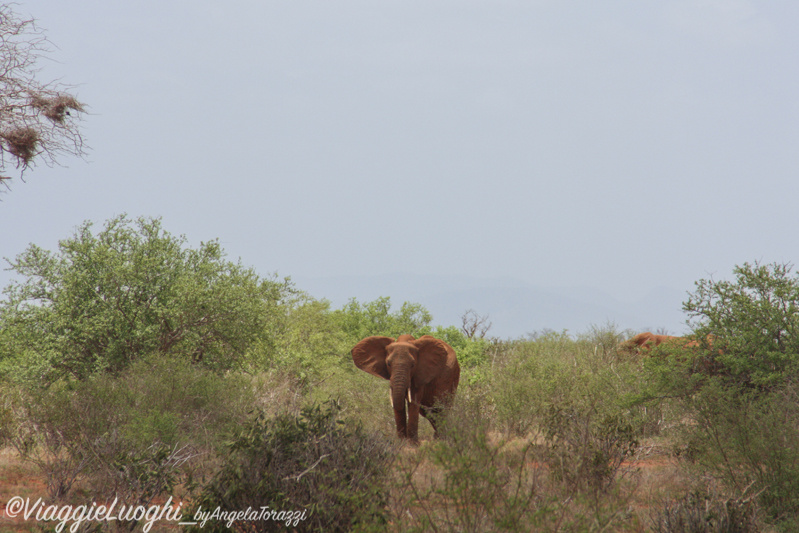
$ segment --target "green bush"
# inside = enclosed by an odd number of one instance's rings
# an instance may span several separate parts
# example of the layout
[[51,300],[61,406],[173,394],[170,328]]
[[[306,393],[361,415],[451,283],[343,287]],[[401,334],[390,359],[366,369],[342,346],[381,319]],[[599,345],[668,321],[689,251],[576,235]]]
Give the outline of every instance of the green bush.
[[700,355],[705,359],[699,365],[693,364],[693,370],[722,377],[727,383],[762,389],[792,381],[799,370],[799,275],[792,274],[790,266],[782,264],[759,265],[746,263],[734,269],[735,281],[700,280],[696,284],[696,290],[684,304],[684,309],[693,320],[694,332],[703,345]]
[[548,389],[544,383],[556,377],[557,366],[543,359],[539,351],[540,346],[535,343],[516,343],[504,345],[502,355],[503,363],[493,369],[491,379],[497,426],[509,435],[523,436],[539,426],[542,412],[549,400]]
[[463,390],[443,426],[444,439],[430,442],[414,454],[405,454],[399,462],[395,475],[397,486],[393,508],[400,530],[413,532],[434,531],[459,531],[478,532],[535,530],[552,517],[551,501],[543,496],[542,471],[535,464],[534,445],[529,441],[512,445],[504,441],[494,442],[490,435],[490,414],[486,408],[488,404],[485,390],[467,386]]
[[102,230],[94,235],[91,222],[84,223],[72,237],[59,242],[57,253],[50,252],[33,245],[11,262],[11,269],[23,279],[5,288],[9,298],[0,306],[0,363],[6,375],[38,385],[43,379],[50,382],[64,376],[84,379],[97,372],[119,373],[139,358],[151,353],[171,354],[184,357],[207,368],[226,371],[241,362],[250,347],[270,330],[266,327],[280,311],[279,305],[287,284],[260,279],[252,270],[226,260],[217,241],[202,243],[198,249],[186,248],[186,238],[177,238],[164,231],[158,219],[138,219],[134,222],[120,215],[107,222]]
[[786,531],[796,527],[799,514],[799,407],[795,377],[799,368],[799,277],[792,274],[790,266],[777,264],[761,265],[756,263],[735,267],[733,281],[699,280],[684,307],[692,318],[698,346],[659,346],[644,360],[645,380],[651,388],[644,396],[660,400],[660,405],[673,412],[675,448],[698,472],[722,481],[728,493],[741,494],[748,489],[756,491],[765,518]]
[[226,450],[222,465],[210,481],[199,489],[194,509],[188,512],[193,516],[200,510],[220,508],[229,511],[268,508],[298,518],[291,523],[274,519],[256,521],[210,522],[197,531],[283,531],[288,527],[297,531],[342,531],[367,530],[384,526],[386,522],[385,509],[387,495],[383,484],[394,454],[390,441],[382,436],[365,432],[362,427],[339,420],[339,407],[335,401],[303,408],[299,416],[286,414],[267,419],[262,413],[239,430]]
[[96,375],[79,382],[59,381],[44,389],[17,389],[19,397],[11,440],[24,457],[38,465],[46,476],[51,497],[64,497],[78,478],[85,479],[97,497],[105,498],[119,496],[130,502],[142,503],[171,489],[178,480],[200,465],[198,461],[221,446],[224,433],[242,421],[253,400],[248,380],[231,376],[223,377],[192,364],[183,358],[153,356],[136,362],[119,376]]
[[588,344],[592,350],[592,357],[588,358],[598,367],[604,367],[611,365],[628,362],[630,358],[631,354],[619,349],[620,345],[626,340],[632,336],[632,331],[618,331],[614,323],[609,323],[603,327],[595,326],[591,326],[588,332],[580,336],[579,339]]
[[634,454],[639,444],[632,424],[622,413],[604,414],[595,406],[590,407],[559,404],[550,406],[544,422],[544,432],[548,448],[546,456],[550,472],[558,479],[564,481],[568,489],[579,490],[585,488],[595,492],[605,491],[615,482],[623,461]]
[[785,386],[766,394],[748,389],[723,386],[718,382],[711,382],[686,401],[685,408],[689,417],[686,424],[682,425],[678,445],[685,456],[694,464],[694,468],[724,482],[731,492],[741,494],[747,489],[760,494],[758,500],[767,518],[789,531],[796,525],[799,514],[799,393],[796,385]]
[[445,327],[437,326],[434,330],[425,334],[429,334],[446,342],[455,350],[461,368],[467,371],[485,365],[490,362],[488,355],[492,344],[490,340],[479,337],[468,337],[459,329],[454,326]]
[[634,433],[638,436],[648,432],[653,414],[646,407],[634,404],[633,399],[643,393],[645,383],[640,378],[640,369],[637,362],[623,359],[609,361],[611,349],[602,350],[594,337],[574,340],[564,333],[549,332],[524,341],[514,341],[500,345],[490,379],[498,427],[512,434],[521,436],[534,429],[544,429],[553,411],[562,408],[575,409],[581,413],[593,413],[595,420],[601,420],[607,416],[620,418],[631,423]]
[[348,342],[353,345],[365,337],[377,335],[395,337],[406,334],[421,336],[432,320],[430,313],[421,305],[409,302],[404,302],[398,311],[391,312],[391,302],[389,297],[382,297],[370,302],[360,303],[353,297],[342,309],[337,310],[332,313],[333,320],[344,333]]
[[328,301],[324,300],[316,300],[301,292],[296,292],[290,297],[284,300],[284,312],[275,323],[272,329],[275,333],[274,342],[259,352],[267,354],[267,359],[263,361],[254,360],[253,370],[274,367],[290,372],[304,382],[317,381],[328,375],[330,371],[341,367],[345,361],[351,364],[343,355],[348,354],[352,346],[337,321]]

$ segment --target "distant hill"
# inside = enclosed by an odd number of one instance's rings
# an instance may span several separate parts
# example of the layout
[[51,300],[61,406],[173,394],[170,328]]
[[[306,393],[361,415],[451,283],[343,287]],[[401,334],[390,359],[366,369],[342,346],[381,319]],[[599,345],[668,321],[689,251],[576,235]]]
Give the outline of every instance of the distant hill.
[[475,279],[463,277],[425,276],[402,274],[389,274],[376,276],[341,276],[321,278],[295,279],[299,287],[317,298],[325,298],[331,301],[334,307],[341,307],[353,296],[363,303],[385,295],[391,297],[392,303],[398,306],[406,300],[422,304],[433,314],[435,324],[448,325],[460,325],[460,317],[467,309],[474,309],[480,316],[488,314],[493,325],[488,334],[504,338],[515,338],[546,329],[576,333],[586,332],[592,325],[602,326],[612,322],[618,328],[639,331],[664,329],[673,335],[688,332],[681,306],[686,297],[686,292],[667,287],[655,287],[645,297],[635,301],[624,301],[594,288],[586,287],[566,287],[554,289],[537,288],[513,279]]

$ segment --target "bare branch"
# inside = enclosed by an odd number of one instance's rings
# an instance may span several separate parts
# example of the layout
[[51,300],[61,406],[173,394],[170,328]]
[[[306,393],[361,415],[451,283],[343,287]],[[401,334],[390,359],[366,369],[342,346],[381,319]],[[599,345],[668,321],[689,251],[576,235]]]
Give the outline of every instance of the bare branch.
[[471,339],[476,338],[474,337],[484,338],[485,336],[492,326],[492,322],[489,322],[489,315],[480,316],[475,310],[469,308],[461,317],[462,324],[461,329],[466,336]]
[[[0,7],[0,172],[6,174],[6,165],[14,165],[21,177],[25,170],[40,160],[50,167],[58,162],[59,158],[64,155],[85,156],[85,147],[78,125],[85,107],[77,98],[68,92],[70,88],[54,82],[42,83],[35,77],[38,73],[37,62],[50,51],[47,40],[42,31],[37,28],[33,19],[19,18],[9,5],[3,3]],[[0,181],[7,184],[11,176],[3,175]]]
[[307,474],[319,465],[320,462],[326,457],[331,454],[323,454],[313,465],[298,475],[296,476],[288,476],[283,479],[286,480],[294,479],[298,481],[305,475]]

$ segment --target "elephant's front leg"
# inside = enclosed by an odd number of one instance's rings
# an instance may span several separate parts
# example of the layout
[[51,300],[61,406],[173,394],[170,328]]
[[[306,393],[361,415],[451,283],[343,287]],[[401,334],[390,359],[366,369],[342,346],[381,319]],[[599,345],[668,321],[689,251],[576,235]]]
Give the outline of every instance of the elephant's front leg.
[[422,395],[422,390],[417,388],[411,388],[408,398],[408,423],[407,428],[408,438],[411,439],[414,443],[418,443],[418,426]]
[[406,438],[407,434],[406,415],[405,407],[404,402],[398,409],[398,406],[394,406],[394,411],[395,421],[397,432],[398,437],[402,439]]
[[418,443],[418,427],[420,408],[419,403],[411,401],[408,406],[407,436],[413,443]]

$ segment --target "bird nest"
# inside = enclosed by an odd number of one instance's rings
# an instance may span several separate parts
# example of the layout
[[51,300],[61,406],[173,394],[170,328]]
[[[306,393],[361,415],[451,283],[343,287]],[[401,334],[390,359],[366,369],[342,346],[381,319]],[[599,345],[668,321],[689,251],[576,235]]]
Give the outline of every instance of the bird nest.
[[52,121],[61,124],[65,122],[67,116],[70,116],[70,110],[81,112],[84,111],[83,105],[75,98],[69,95],[61,95],[51,96],[33,95],[31,98],[31,105],[40,110],[43,115]]
[[5,132],[0,135],[5,142],[6,146],[6,150],[17,158],[26,166],[33,159],[36,154],[36,148],[39,141],[39,134],[35,129],[23,127]]

